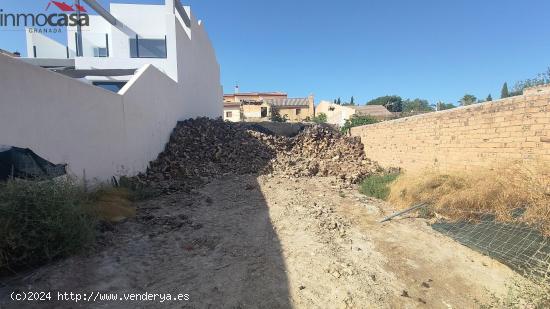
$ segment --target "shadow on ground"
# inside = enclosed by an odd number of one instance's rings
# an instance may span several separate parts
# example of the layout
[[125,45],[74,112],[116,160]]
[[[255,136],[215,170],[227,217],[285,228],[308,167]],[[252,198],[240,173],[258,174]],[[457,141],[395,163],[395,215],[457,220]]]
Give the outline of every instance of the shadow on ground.
[[[256,175],[242,175],[226,174],[203,186],[182,192],[164,195],[137,205],[137,216],[111,228],[101,234],[99,247],[93,252],[69,258],[43,267],[16,278],[0,278],[0,308],[238,308],[287,308],[291,307],[286,269],[281,246],[270,220],[267,202],[260,189]],[[9,300],[12,291],[51,291],[52,302],[16,302]],[[71,299],[58,301],[58,293],[78,293],[82,299],[78,303]],[[168,293],[173,298],[187,294],[189,301],[161,301]],[[141,299],[148,295],[161,294],[144,300],[124,300],[130,293]],[[251,136],[248,142],[263,148]],[[118,297],[116,301],[101,300],[105,297]],[[273,154],[267,147],[261,152]],[[264,156],[265,165],[272,156]],[[211,154],[204,152],[205,160]]]

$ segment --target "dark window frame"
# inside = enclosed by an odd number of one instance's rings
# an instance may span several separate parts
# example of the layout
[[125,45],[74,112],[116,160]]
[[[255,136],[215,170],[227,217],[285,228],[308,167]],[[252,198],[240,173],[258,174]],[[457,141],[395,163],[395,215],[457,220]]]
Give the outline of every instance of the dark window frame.
[[[167,52],[168,54],[167,45],[167,36],[164,37],[164,55],[160,57],[152,56],[144,56],[140,55],[140,48],[139,44],[140,40],[157,40],[159,41],[163,39],[139,38],[138,34],[134,38],[129,38],[130,50],[130,58],[141,59],[167,59]],[[132,54],[132,46],[134,46],[136,54]]]

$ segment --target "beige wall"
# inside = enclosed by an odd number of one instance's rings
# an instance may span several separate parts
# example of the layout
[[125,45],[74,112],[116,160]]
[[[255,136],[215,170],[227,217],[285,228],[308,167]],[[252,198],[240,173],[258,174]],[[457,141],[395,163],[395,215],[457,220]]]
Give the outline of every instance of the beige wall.
[[[271,106],[268,104],[264,103],[260,105],[242,105],[243,116],[245,121],[258,121],[263,119],[265,120],[269,119],[269,118],[271,114]],[[266,108],[267,110],[267,117],[262,118],[261,116],[261,112],[262,108]]]
[[[244,121],[267,121],[271,119],[272,111],[275,107],[278,110],[281,116],[286,116],[287,119],[292,122],[301,122],[314,117],[315,113],[314,102],[314,97],[309,95],[309,101],[307,106],[297,106],[273,107],[269,104],[265,102],[260,105],[246,104],[242,104],[242,116]],[[267,117],[261,117],[261,112],[262,108],[267,108]],[[227,96],[225,99],[227,100]]]
[[361,137],[367,156],[385,166],[401,167],[407,170],[417,170],[434,167],[443,170],[467,169],[482,166],[489,166],[499,162],[543,160],[550,163],[550,93],[546,92],[532,95],[527,95],[416,116],[351,129],[352,135]]
[[307,118],[309,117],[311,119],[309,108],[305,106],[303,106],[298,107],[294,107],[282,108],[280,107],[278,108],[280,115],[284,117],[286,114],[286,117],[289,121],[294,122],[298,122],[303,121]]
[[550,92],[550,85],[541,85],[543,86],[539,86],[528,88],[523,91],[524,95],[528,95],[541,94],[546,92]]
[[300,122],[304,121],[308,119],[311,120],[315,116],[315,112],[314,99],[313,95],[308,96],[308,106],[301,106],[277,107],[281,116],[287,116],[287,119],[291,122]]
[[225,106],[224,109],[223,119],[226,121],[237,122],[241,121],[241,113],[240,106],[231,106],[229,107]]

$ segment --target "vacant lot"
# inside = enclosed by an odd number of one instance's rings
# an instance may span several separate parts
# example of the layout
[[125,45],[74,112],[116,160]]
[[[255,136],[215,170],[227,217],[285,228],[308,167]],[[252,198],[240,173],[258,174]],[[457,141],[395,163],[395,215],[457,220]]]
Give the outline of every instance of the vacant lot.
[[[0,288],[0,308],[34,307],[39,308],[286,308],[474,308],[477,301],[488,301],[492,294],[502,296],[506,291],[505,284],[517,276],[506,267],[435,232],[421,219],[403,219],[383,224],[376,223],[380,218],[392,211],[387,205],[360,195],[355,186],[340,187],[332,178],[315,177],[298,179],[279,176],[226,176],[189,193],[178,193],[139,203],[136,217],[106,230],[98,248],[88,255],[73,257],[5,281]],[[176,293],[189,294],[189,301],[174,301],[161,304],[154,301],[81,302],[15,303],[8,300],[12,290],[31,291],[62,291],[80,293]]]

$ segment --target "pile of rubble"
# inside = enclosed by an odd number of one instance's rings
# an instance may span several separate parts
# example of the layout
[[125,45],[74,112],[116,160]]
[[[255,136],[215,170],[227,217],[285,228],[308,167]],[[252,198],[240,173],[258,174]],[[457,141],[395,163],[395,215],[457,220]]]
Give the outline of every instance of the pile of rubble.
[[318,125],[307,128],[295,137],[289,138],[266,135],[258,133],[250,133],[269,146],[278,155],[270,162],[269,170],[272,174],[295,177],[328,176],[335,176],[348,183],[356,183],[368,175],[382,171],[379,165],[365,157],[363,145],[359,138],[345,136],[331,127]]
[[210,179],[229,174],[241,174],[262,173],[280,175],[291,177],[318,176],[335,176],[348,183],[356,183],[365,176],[382,170],[378,165],[365,157],[360,139],[345,137],[330,127],[320,126],[309,127],[296,136],[291,138],[258,131],[231,123],[203,118],[180,122],[174,130],[166,148],[150,166],[146,173],[137,176],[137,180],[149,186],[160,188],[164,191],[174,191],[184,188],[191,188]]
[[175,128],[165,149],[156,160],[151,162],[146,173],[137,176],[138,181],[154,188],[159,188],[163,191],[174,191],[192,188],[199,184],[207,182],[211,178],[222,176],[226,174],[244,174],[255,173],[264,169],[270,160],[275,157],[275,153],[257,139],[253,137],[245,130],[238,128],[230,123],[219,120],[212,120],[205,118],[199,118],[180,122]]

